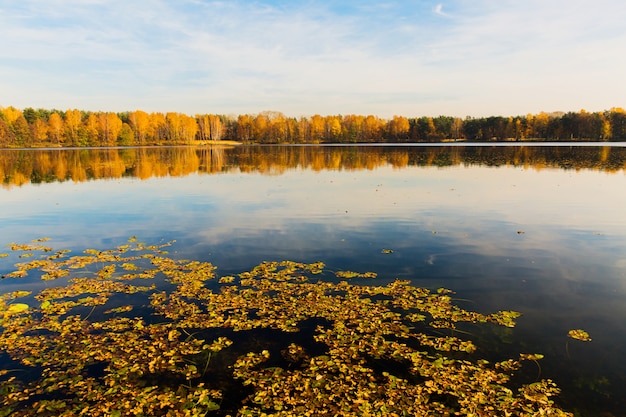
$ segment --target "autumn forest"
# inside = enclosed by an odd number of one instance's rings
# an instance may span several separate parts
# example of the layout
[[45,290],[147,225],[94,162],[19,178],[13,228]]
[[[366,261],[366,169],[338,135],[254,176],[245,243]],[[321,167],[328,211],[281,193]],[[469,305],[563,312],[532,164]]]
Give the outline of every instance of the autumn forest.
[[67,111],[26,108],[22,110],[9,106],[0,109],[0,147],[25,147],[64,146],[71,147],[193,144],[226,140],[244,143],[369,143],[436,142],[452,140],[483,141],[521,141],[525,140],[562,141],[582,140],[589,141],[626,141],[626,112],[622,107],[600,112],[561,112],[509,117],[498,116],[477,118],[470,117],[462,118],[446,116],[409,118],[397,115],[388,120],[371,115],[338,115],[302,117],[287,117],[279,112],[267,111],[254,115],[224,115],[208,114],[191,116],[177,112],[149,113],[139,110],[121,113],[84,111],[73,109]]

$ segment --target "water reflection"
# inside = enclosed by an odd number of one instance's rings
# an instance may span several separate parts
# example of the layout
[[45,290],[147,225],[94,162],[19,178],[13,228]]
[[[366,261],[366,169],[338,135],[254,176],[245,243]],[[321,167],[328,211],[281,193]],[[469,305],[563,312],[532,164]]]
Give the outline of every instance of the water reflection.
[[[410,279],[418,286],[451,288],[474,309],[485,312],[513,308],[524,313],[516,329],[498,334],[476,334],[476,338],[500,339],[499,352],[479,352],[496,358],[524,352],[546,354],[541,376],[553,378],[563,387],[566,406],[584,408],[591,404],[594,412],[626,410],[626,396],[621,392],[626,380],[626,303],[626,224],[622,219],[626,201],[626,149],[619,147],[375,147],[252,146],[227,148],[150,148],[0,151],[0,171],[5,187],[0,189],[2,243],[22,242],[48,235],[61,249],[110,248],[135,235],[150,243],[177,238],[173,257],[212,261],[222,276],[247,270],[264,260],[324,261],[330,269],[378,272],[377,285],[397,278]],[[570,343],[568,355],[565,348],[567,330],[579,327],[589,331],[594,341],[586,345]],[[31,281],[0,281],[0,293],[25,288]],[[0,257],[0,273],[8,272],[17,259]],[[394,249],[392,254],[381,253],[383,248]]]
[[467,147],[459,146],[420,147],[330,146],[325,147],[311,146],[242,146],[238,147],[191,147],[35,150],[0,150],[0,177],[4,186],[18,186],[28,183],[41,183],[57,181],[79,181],[133,177],[142,179],[167,176],[183,176],[195,173],[211,174],[236,170],[242,172],[256,172],[264,174],[279,174],[294,168],[312,169],[316,171],[329,170],[369,170],[384,166],[403,168],[411,166],[437,167],[470,166],[512,166],[538,170],[546,168],[577,169],[590,169],[613,173],[623,171],[626,166],[626,147],[560,147],[506,146]]

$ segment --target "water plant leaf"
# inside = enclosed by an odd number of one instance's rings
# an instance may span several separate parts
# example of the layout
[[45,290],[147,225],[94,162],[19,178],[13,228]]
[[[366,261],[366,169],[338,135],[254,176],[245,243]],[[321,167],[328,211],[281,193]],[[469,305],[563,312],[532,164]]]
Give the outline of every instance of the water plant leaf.
[[25,311],[29,309],[29,305],[24,303],[17,303],[13,304],[10,304],[7,309],[6,311],[10,313],[20,313]]
[[578,340],[585,341],[590,341],[592,340],[588,333],[585,331],[581,329],[573,329],[568,332],[568,336],[571,338]]
[[8,293],[2,295],[1,298],[5,300],[10,300],[14,299],[28,296],[32,294],[32,293],[33,292],[29,291],[17,290],[19,291],[15,291]]
[[[125,305],[127,306],[122,306],[114,308],[104,311],[104,314],[118,314],[132,311],[134,306],[130,305]],[[43,302],[42,304],[42,309],[43,307]]]
[[231,283],[234,282],[235,278],[236,277],[230,276],[224,276],[219,279],[219,283],[223,283],[223,284],[227,283]]

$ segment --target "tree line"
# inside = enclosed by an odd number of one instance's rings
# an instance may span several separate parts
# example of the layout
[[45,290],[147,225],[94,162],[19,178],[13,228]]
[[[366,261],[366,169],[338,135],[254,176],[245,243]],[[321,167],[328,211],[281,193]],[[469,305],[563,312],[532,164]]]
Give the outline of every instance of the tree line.
[[65,146],[69,147],[146,145],[161,144],[187,144],[228,140],[246,143],[370,143],[435,142],[453,140],[482,141],[513,141],[534,140],[557,141],[581,140],[598,141],[626,141],[626,111],[621,107],[599,112],[584,111],[530,114],[525,116],[464,118],[446,116],[409,118],[402,116],[385,119],[372,115],[315,115],[308,117],[288,117],[279,112],[266,111],[253,115],[248,114],[236,116],[209,114],[191,116],[174,112],[163,113],[157,112],[150,113],[140,110],[120,113],[108,112],[94,112],[69,109],[65,111],[27,108],[22,110],[11,107],[0,108],[0,147]]

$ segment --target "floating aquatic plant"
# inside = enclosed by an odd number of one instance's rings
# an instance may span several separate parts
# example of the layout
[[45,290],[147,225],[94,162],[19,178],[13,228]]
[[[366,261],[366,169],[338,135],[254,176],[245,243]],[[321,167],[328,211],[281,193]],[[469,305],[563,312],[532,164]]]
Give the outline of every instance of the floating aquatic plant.
[[584,341],[591,341],[589,334],[585,331],[581,329],[573,329],[568,332],[568,336],[574,339]]
[[[107,251],[89,250],[78,256],[36,245],[13,245],[14,250],[41,253],[40,259],[18,264],[8,278],[38,273],[42,278],[59,281],[59,286],[48,286],[33,296],[24,290],[0,295],[0,352],[29,372],[0,371],[0,416],[52,415],[131,416],[185,415],[295,416],[492,415],[496,416],[569,415],[554,404],[552,397],[560,392],[551,380],[540,380],[513,390],[507,382],[524,361],[539,361],[541,354],[522,354],[517,358],[492,364],[476,355],[476,345],[455,330],[457,323],[488,323],[512,327],[520,313],[506,311],[484,314],[464,310],[453,303],[452,292],[443,288],[435,292],[398,280],[384,286],[369,286],[320,280],[324,263],[264,262],[247,272],[216,279],[215,266],[207,262],[179,260],[165,256],[164,245],[147,246],[132,237],[127,244]],[[336,275],[340,278],[369,278],[376,274],[345,271]],[[160,278],[168,284],[132,285],[127,281]],[[451,335],[442,335],[441,328],[451,330]]]
[[334,273],[337,277],[346,279],[357,278],[376,278],[377,274],[373,272],[368,272],[362,273],[351,271],[338,271]]
[[[588,333],[585,331],[581,329],[573,329],[568,332],[568,337],[578,340],[587,342],[592,340]],[[566,341],[565,345],[567,358],[570,358],[569,347],[569,341]]]

